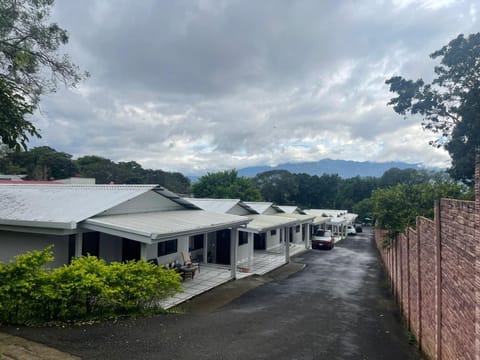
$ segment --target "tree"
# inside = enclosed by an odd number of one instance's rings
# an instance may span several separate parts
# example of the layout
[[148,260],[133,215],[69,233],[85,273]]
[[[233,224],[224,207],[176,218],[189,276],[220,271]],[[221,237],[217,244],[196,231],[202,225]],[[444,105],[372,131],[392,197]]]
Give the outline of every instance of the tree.
[[434,201],[441,198],[449,198],[470,199],[474,198],[468,188],[464,185],[449,181],[450,182],[427,182],[415,184],[408,184],[402,183],[392,187],[374,190],[371,199],[373,207],[373,215],[376,220],[379,227],[387,231],[392,238],[395,233],[403,231],[409,226],[414,227],[416,218],[418,216],[433,218],[434,208]]
[[388,105],[392,105],[394,110],[401,115],[421,115],[423,128],[432,131],[437,137],[429,143],[433,146],[446,148],[452,159],[452,166],[449,171],[454,178],[469,183],[473,182],[475,149],[480,145],[479,107],[480,83],[480,33],[476,33],[465,38],[462,34],[429,56],[433,59],[441,58],[440,64],[434,67],[434,71],[437,77],[429,84],[420,79],[414,81],[405,79],[399,76],[393,76],[385,82],[390,85],[390,91],[399,95],[390,100]]
[[29,136],[40,136],[34,125],[26,118],[37,106],[42,93],[55,91],[60,80],[67,86],[74,86],[82,79],[86,77],[88,73],[81,74],[78,67],[72,63],[67,55],[59,55],[57,50],[68,42],[68,33],[55,23],[49,23],[50,10],[55,0],[1,0],[0,5],[0,110],[0,140],[10,147],[25,147]]
[[192,185],[192,192],[195,197],[220,198],[237,198],[246,201],[262,201],[262,196],[259,189],[253,184],[252,180],[239,176],[237,170],[231,170],[214,173],[209,173],[201,177],[196,183]]
[[295,175],[286,170],[271,170],[256,175],[252,180],[255,185],[259,188],[264,199],[281,205],[297,205],[298,203],[297,199],[298,195],[298,184]]
[[26,170],[27,178],[31,180],[46,180],[67,178],[76,174],[78,169],[72,159],[72,155],[62,152],[58,152],[54,149],[47,146],[43,146],[41,147],[37,147],[25,152],[15,152],[10,154],[14,163]]

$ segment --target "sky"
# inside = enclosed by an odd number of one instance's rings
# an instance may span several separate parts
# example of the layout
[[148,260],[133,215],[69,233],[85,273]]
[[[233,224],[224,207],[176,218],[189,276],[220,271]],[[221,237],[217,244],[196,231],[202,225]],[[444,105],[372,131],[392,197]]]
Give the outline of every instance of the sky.
[[146,168],[178,171],[186,175],[199,175],[209,172],[251,166],[320,160],[324,158],[374,162],[399,161],[421,164],[428,167],[448,167],[450,162],[446,151],[428,146],[433,134],[422,131],[419,118],[402,118],[387,103],[393,95],[384,81],[395,74],[410,79],[422,78],[431,82],[436,61],[428,56],[462,33],[466,35],[479,31],[478,15],[479,1],[413,0],[324,1],[312,0],[164,0],[81,0],[57,0],[52,10],[51,19],[69,32],[70,42],[62,48],[81,69],[90,72],[90,77],[72,89],[59,88],[57,92],[42,97],[39,110],[32,119],[41,132],[43,138],[31,141],[30,146],[49,146],[74,156],[97,155],[116,161],[136,161]]

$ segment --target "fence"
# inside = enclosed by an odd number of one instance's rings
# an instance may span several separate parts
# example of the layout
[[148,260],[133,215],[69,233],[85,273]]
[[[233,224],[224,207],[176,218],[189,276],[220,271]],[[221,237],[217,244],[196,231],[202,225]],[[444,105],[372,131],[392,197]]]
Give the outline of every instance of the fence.
[[375,233],[376,241],[390,279],[394,296],[400,307],[410,331],[415,334],[420,348],[432,359],[443,360],[480,359],[480,200],[480,186],[479,165],[477,161],[475,180],[476,201],[464,201],[448,199],[442,199],[435,204],[435,216],[433,221],[422,217],[417,218],[416,230],[410,229],[396,237],[389,248],[383,249],[382,244],[384,234],[378,228]]

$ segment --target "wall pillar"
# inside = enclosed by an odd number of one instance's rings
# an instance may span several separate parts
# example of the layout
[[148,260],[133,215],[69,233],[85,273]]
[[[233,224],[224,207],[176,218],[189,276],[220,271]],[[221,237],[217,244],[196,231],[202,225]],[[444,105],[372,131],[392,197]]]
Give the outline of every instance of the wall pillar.
[[288,228],[285,228],[285,262],[288,263],[290,262],[290,233],[288,230]]
[[238,228],[232,228],[230,232],[231,233],[230,240],[230,253],[231,277],[232,279],[236,279],[237,259],[238,237]]
[[140,259],[146,261],[147,259],[147,244],[142,242],[140,245]]
[[83,233],[78,233],[76,234],[75,235],[75,257],[80,257],[82,256],[83,240]]
[[206,264],[208,263],[208,233],[204,233],[203,252],[203,263]]
[[434,213],[435,225],[435,261],[436,283],[436,332],[435,343],[437,359],[441,360],[442,358],[441,336],[442,330],[442,298],[441,294],[442,290],[441,285],[441,229],[441,215],[440,200],[436,200],[435,203]]

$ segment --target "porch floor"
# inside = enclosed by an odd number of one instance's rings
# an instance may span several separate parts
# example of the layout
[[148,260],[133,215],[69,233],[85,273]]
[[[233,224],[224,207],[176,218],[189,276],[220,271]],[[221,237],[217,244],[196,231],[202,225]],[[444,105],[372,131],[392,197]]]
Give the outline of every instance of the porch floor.
[[[168,309],[180,304],[196,296],[231,280],[230,265],[208,264],[201,263],[200,266],[200,272],[196,273],[194,279],[188,279],[183,282],[184,292],[164,300],[160,304],[164,309]],[[237,265],[237,279],[241,279],[253,275],[263,275],[285,264],[284,246],[279,247],[268,251],[263,251],[255,250],[253,258],[251,262],[242,262]],[[307,250],[303,244],[290,244],[290,256],[298,254]]]

